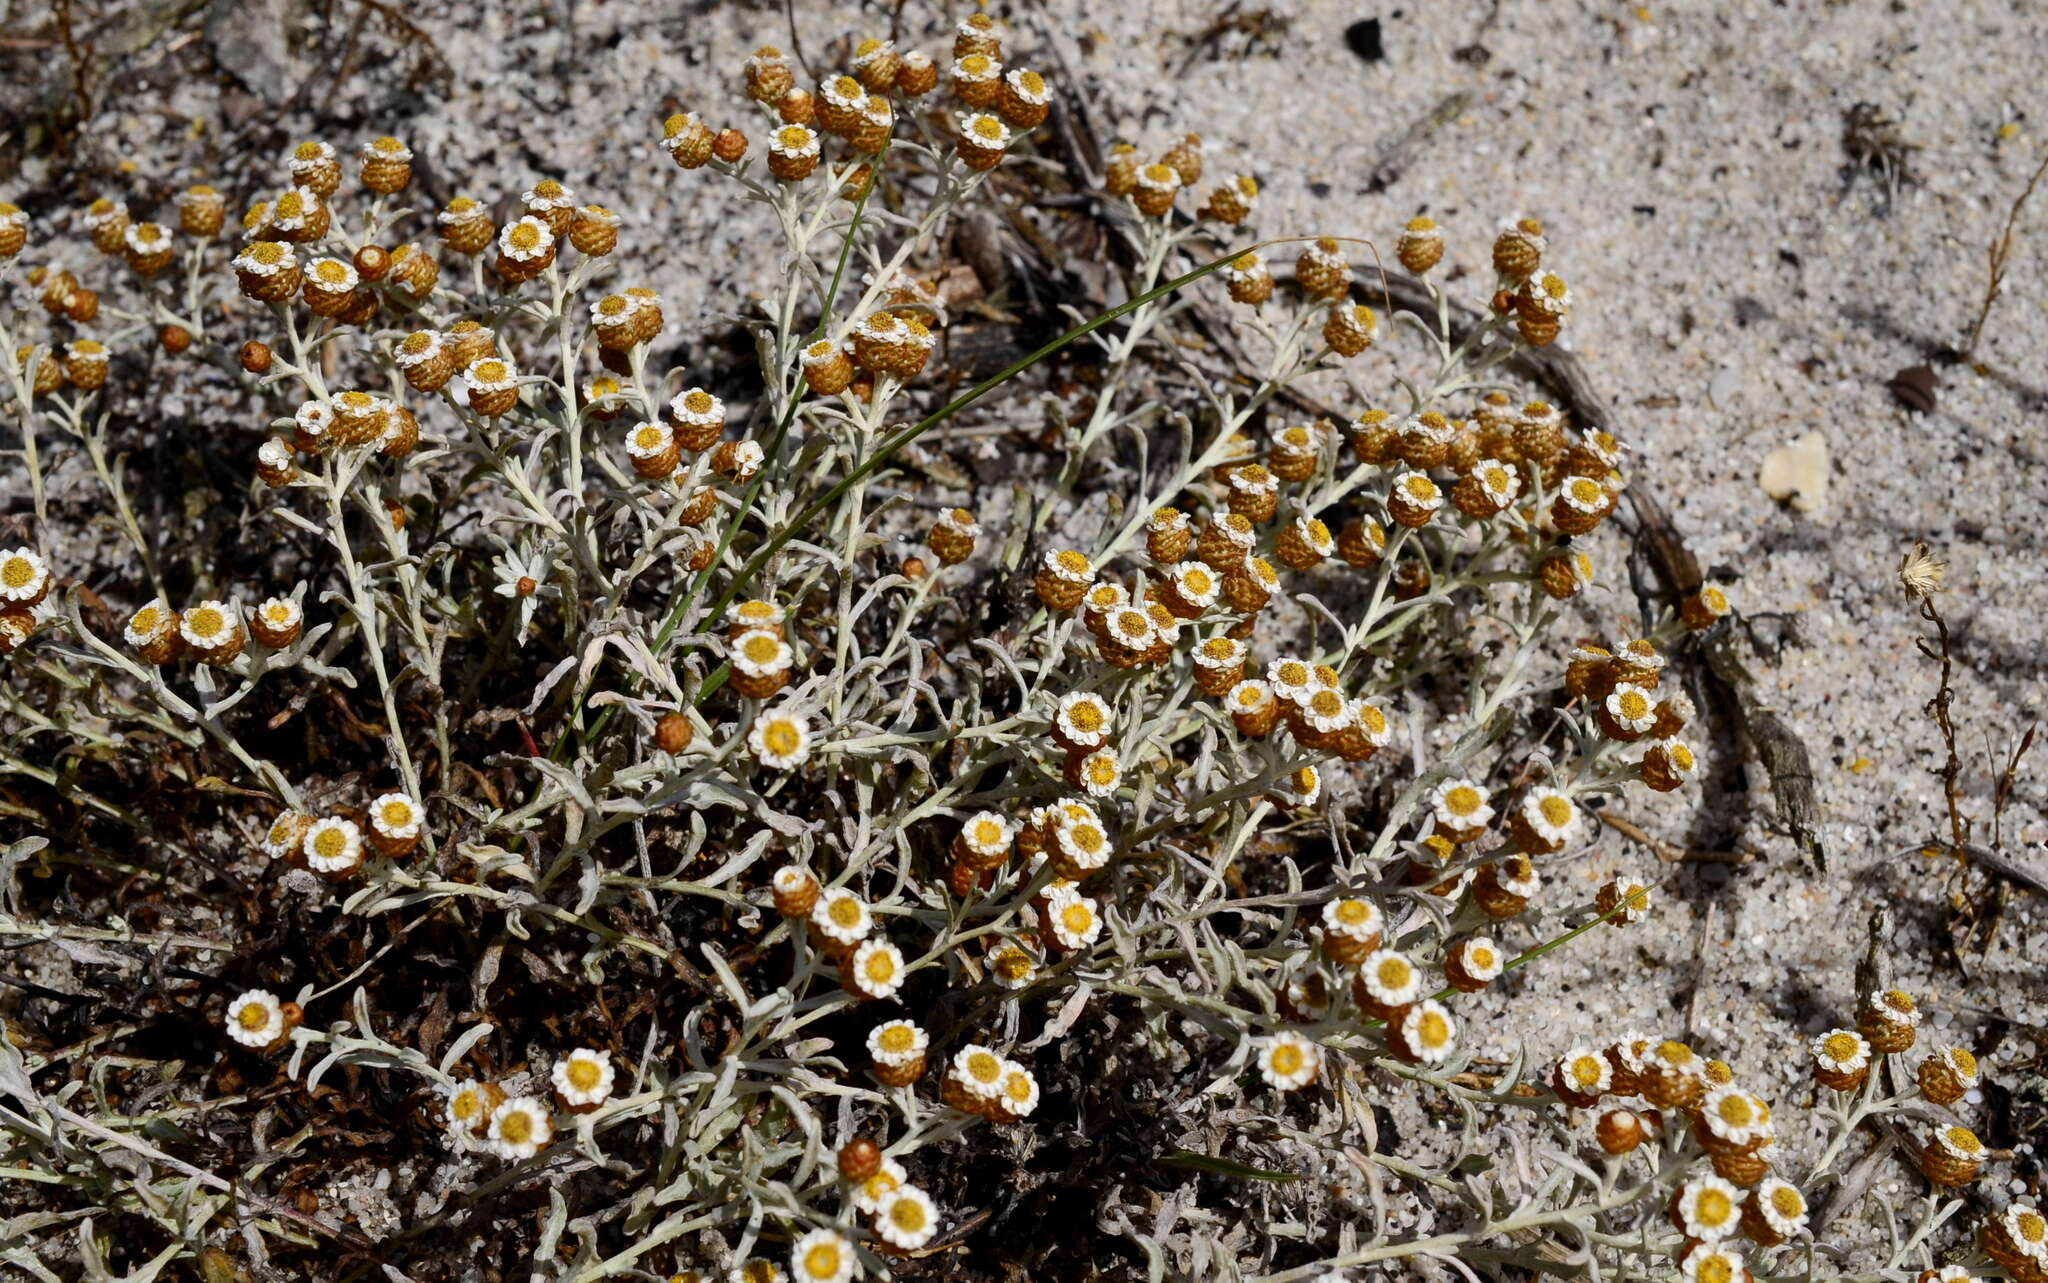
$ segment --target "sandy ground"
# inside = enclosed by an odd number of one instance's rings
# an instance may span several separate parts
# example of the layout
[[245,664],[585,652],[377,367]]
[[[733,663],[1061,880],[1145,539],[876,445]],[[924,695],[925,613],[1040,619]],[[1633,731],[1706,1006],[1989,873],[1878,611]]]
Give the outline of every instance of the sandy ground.
[[[2048,1023],[2048,903],[2015,893],[1988,949],[1955,955],[1947,943],[1947,895],[1985,888],[1910,850],[1945,827],[1936,732],[1921,710],[1937,687],[1893,570],[1915,539],[1948,560],[1965,807],[1988,837],[1991,759],[2048,709],[2041,621],[2048,616],[2048,344],[2048,194],[2030,208],[1975,368],[1937,360],[1965,337],[1986,289],[1985,252],[2048,143],[2030,50],[2048,47],[2048,4],[1532,4],[1283,4],[1267,27],[1200,37],[1222,11],[1216,3],[1078,4],[1061,0],[1021,25],[1035,51],[1050,31],[1112,131],[1155,150],[1190,128],[1208,138],[1211,172],[1249,171],[1265,186],[1260,232],[1366,235],[1389,247],[1402,220],[1426,212],[1447,227],[1450,262],[1479,267],[1501,218],[1540,216],[1577,302],[1565,338],[1608,397],[1642,483],[1655,489],[1704,566],[1724,572],[1767,648],[1751,657],[1760,682],[1813,751],[1831,860],[1821,874],[1776,830],[1761,770],[1751,812],[1696,816],[1697,793],[1629,807],[1644,826],[1679,843],[1702,831],[1758,857],[1743,867],[1663,865],[1612,831],[1582,866],[1588,882],[1624,866],[1658,878],[1658,915],[1632,932],[1600,932],[1510,983],[1487,1036],[1555,1053],[1561,1024],[1587,1040],[1631,1026],[1685,1036],[1796,1104],[1805,1098],[1800,1038],[1848,1017],[1867,911],[1892,907],[1896,973],[1958,1040],[2016,1059]],[[138,161],[137,188],[212,177],[216,133],[275,153],[319,127],[340,144],[391,129],[426,156],[430,190],[500,195],[550,173],[623,212],[647,282],[708,328],[777,270],[766,229],[670,166],[652,146],[666,95],[715,119],[739,113],[730,70],[758,42],[787,40],[782,13],[752,6],[695,10],[630,3],[491,11],[471,23],[430,2],[412,11],[440,55],[369,23],[345,79],[322,56],[340,37],[308,15],[256,2],[203,37],[247,82],[224,99],[207,85],[155,83],[145,61],[89,141],[98,164]],[[1766,453],[1817,430],[1833,457],[1824,505],[1802,514],[1769,499],[1756,479]],[[2048,790],[2037,754],[2004,816],[2005,850],[2048,879]],[[1843,120],[1858,103],[1875,104],[1914,146],[1895,180],[1850,162]],[[818,63],[832,38],[882,29],[888,15],[800,3],[804,51]],[[1942,382],[1932,413],[1909,411],[1885,387],[1897,370],[1932,360]],[[1455,93],[1465,100],[1382,187],[1389,144]],[[1589,628],[1633,636],[1635,602],[1618,577]],[[1377,15],[1382,57],[1361,59],[1346,27]],[[1356,371],[1367,382],[1405,358],[1398,346]],[[33,159],[11,185],[33,187],[43,162]]]

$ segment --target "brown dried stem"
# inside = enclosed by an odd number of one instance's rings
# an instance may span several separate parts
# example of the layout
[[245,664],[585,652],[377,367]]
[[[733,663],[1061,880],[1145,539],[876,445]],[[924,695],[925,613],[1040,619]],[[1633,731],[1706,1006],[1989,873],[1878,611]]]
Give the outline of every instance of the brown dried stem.
[[1977,315],[1962,350],[1963,356],[1968,357],[1974,354],[1992,307],[1999,294],[2015,240],[2018,220],[2024,207],[2048,170],[2048,157],[2044,157],[2011,207],[2000,234],[1987,247],[1989,273],[1986,290]]
[[1936,724],[1947,755],[1939,775],[1943,783],[1953,851],[1960,858],[1969,844],[1970,821],[1961,814],[1959,781],[1962,769],[1952,717],[1953,690],[1952,683],[1953,664],[1949,631],[1931,595],[1920,598],[1920,616],[1936,627],[1937,644],[1932,645],[1924,637],[1917,642],[1920,651],[1941,666],[1937,693],[1928,702],[1926,710]]

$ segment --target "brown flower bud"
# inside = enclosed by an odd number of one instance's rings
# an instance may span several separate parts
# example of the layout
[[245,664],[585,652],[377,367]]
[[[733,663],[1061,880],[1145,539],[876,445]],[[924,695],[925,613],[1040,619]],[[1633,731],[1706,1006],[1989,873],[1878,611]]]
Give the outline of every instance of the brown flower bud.
[[655,734],[656,745],[661,751],[673,754],[682,752],[689,747],[694,737],[693,725],[687,716],[680,712],[672,711],[663,715],[657,722]]
[[839,1171],[844,1178],[857,1184],[868,1180],[881,1170],[882,1155],[879,1146],[870,1138],[860,1137],[846,1143],[838,1152],[837,1161]]

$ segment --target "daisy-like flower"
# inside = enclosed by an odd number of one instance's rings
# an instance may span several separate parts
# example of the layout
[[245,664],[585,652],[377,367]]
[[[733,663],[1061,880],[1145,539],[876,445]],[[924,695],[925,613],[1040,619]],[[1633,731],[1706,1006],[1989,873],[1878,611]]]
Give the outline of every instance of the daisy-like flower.
[[947,1074],[971,1102],[990,1102],[1000,1096],[1008,1062],[991,1048],[977,1044],[968,1044],[955,1053]]
[[956,115],[957,134],[963,158],[975,169],[988,169],[995,165],[1014,138],[1014,132],[998,117],[988,113],[960,113]]
[[1226,284],[1239,287],[1254,286],[1270,279],[1270,273],[1259,254],[1249,251],[1233,259],[1222,271]]
[[821,139],[815,131],[801,124],[786,124],[772,132],[769,137],[769,162],[771,171],[778,178],[788,181],[799,181],[813,171],[821,153]]
[[523,192],[521,197],[524,207],[534,216],[546,219],[564,211],[573,211],[578,201],[573,191],[557,180],[545,179],[535,183],[532,189]]
[[894,996],[901,987],[905,974],[905,960],[900,950],[885,939],[878,936],[866,939],[854,950],[849,963],[849,974],[852,985],[861,995],[874,1000],[885,1000]]
[[1299,658],[1284,656],[1270,662],[1266,671],[1266,681],[1277,699],[1297,703],[1307,698],[1314,689],[1314,674],[1312,665]]
[[726,624],[729,632],[739,634],[759,630],[781,633],[787,616],[787,611],[782,607],[766,600],[754,599],[734,605],[727,613]]
[[849,948],[866,938],[873,927],[873,918],[865,901],[844,887],[825,891],[810,914],[810,923],[832,943]]
[[1600,706],[1602,727],[1615,739],[1634,739],[1648,733],[1655,724],[1655,699],[1646,689],[1631,683],[1618,684]]
[[775,769],[793,769],[808,760],[811,750],[811,731],[807,720],[784,708],[764,709],[756,718],[748,734],[747,744],[761,766]]
[[1444,491],[1426,474],[1419,471],[1407,471],[1396,478],[1387,500],[1388,512],[1398,524],[1409,527],[1419,527],[1427,524],[1444,503]]
[[1094,583],[1083,595],[1082,607],[1087,614],[1098,618],[1091,620],[1091,628],[1106,629],[1109,617],[1130,603],[1130,593],[1124,586],[1113,581]]
[[132,648],[139,649],[164,645],[176,636],[177,616],[162,599],[158,597],[134,612],[123,630],[123,641]]
[[1681,1185],[1673,1201],[1671,1214],[1674,1225],[1688,1237],[1709,1243],[1716,1243],[1735,1234],[1739,1228],[1742,1198],[1741,1190],[1714,1174],[1701,1174]]
[[879,1171],[854,1187],[851,1199],[857,1211],[867,1215],[875,1215],[890,1197],[907,1186],[907,1172],[895,1158],[883,1157]]
[[1013,941],[1002,944],[988,956],[988,973],[1002,989],[1018,992],[1027,987],[1037,977],[1039,960],[1033,952],[1021,944]]
[[1561,528],[1574,527],[1577,533],[1587,533],[1606,511],[1612,498],[1598,479],[1584,476],[1568,477],[1553,500],[1552,515]]
[[1471,474],[1496,510],[1505,508],[1519,494],[1522,484],[1520,474],[1499,460],[1485,459],[1480,462]]
[[1532,308],[1546,315],[1561,316],[1568,311],[1572,295],[1565,281],[1556,274],[1547,272],[1531,276],[1518,297],[1518,303],[1526,310]]
[[270,1047],[286,1035],[288,1028],[283,1006],[274,994],[265,990],[251,990],[240,995],[228,1004],[225,1022],[226,1031],[233,1040],[243,1046],[258,1049]]
[[1456,1024],[1446,1009],[1434,999],[1426,999],[1408,1008],[1392,1032],[1394,1046],[1405,1058],[1421,1064],[1438,1064],[1448,1059],[1455,1047]]
[[1089,753],[1079,761],[1076,773],[1082,790],[1090,796],[1098,799],[1113,797],[1121,781],[1121,768],[1113,748],[1103,747]]
[[1582,827],[1582,811],[1566,793],[1551,787],[1536,787],[1525,794],[1513,816],[1512,827],[1518,839],[1529,838],[1538,853],[1555,853],[1577,837]]
[[1703,1243],[1685,1255],[1680,1266],[1680,1278],[1686,1283],[1742,1283],[1751,1277],[1740,1252],[1719,1242]]
[[1027,1117],[1035,1111],[1040,1099],[1040,1090],[1036,1079],[1028,1067],[1014,1060],[1005,1062],[1000,1098],[1001,1118],[1007,1122]]
[[673,431],[666,423],[644,422],[635,426],[626,436],[626,454],[637,470],[646,475],[646,469],[656,467],[656,461],[665,460],[671,471],[675,463],[670,453],[677,449]]
[[233,603],[209,598],[187,611],[181,618],[180,634],[186,645],[196,651],[215,651],[231,644],[236,633],[241,628],[239,611]]
[[1300,721],[1296,724],[1306,745],[1312,746],[1327,744],[1349,726],[1353,719],[1350,705],[1338,690],[1317,686],[1303,699],[1295,705]]
[[275,860],[289,859],[300,851],[303,838],[313,822],[313,817],[297,811],[284,811],[277,816],[261,841],[261,848],[266,856]]
[[1966,1184],[1975,1178],[1986,1155],[1986,1149],[1980,1138],[1968,1127],[1951,1125],[1936,1127],[1920,1157],[1922,1170],[1932,1183],[1946,1188]]
[[1583,1108],[1593,1104],[1613,1087],[1612,1066],[1608,1059],[1595,1050],[1582,1045],[1571,1048],[1561,1056],[1552,1072],[1551,1083],[1553,1090],[1568,1104]]
[[13,606],[32,606],[43,599],[50,587],[50,575],[47,563],[39,554],[24,546],[0,554],[0,601]]
[[1706,1095],[1700,1107],[1700,1118],[1713,1142],[1724,1147],[1740,1149],[1768,1136],[1772,1129],[1768,1107],[1760,1098],[1731,1084],[1713,1087]]
[[616,1074],[607,1051],[578,1047],[552,1066],[551,1079],[554,1090],[564,1103],[573,1110],[583,1110],[601,1105],[611,1096]]
[[1360,958],[1367,956],[1382,938],[1385,924],[1384,916],[1373,902],[1361,898],[1345,897],[1328,903],[1321,914],[1325,938],[1341,942]]
[[1596,893],[1595,906],[1602,915],[1612,915],[1608,920],[1615,926],[1633,925],[1641,920],[1650,909],[1649,889],[1624,877],[1618,877],[1602,885]]
[[1049,817],[1058,822],[1100,824],[1101,817],[1091,803],[1079,798],[1068,798],[1049,809],[1054,813]]
[[1946,1047],[1925,1059],[1916,1071],[1916,1079],[1924,1095],[1937,1104],[1953,1104],[1979,1085],[1981,1069],[1977,1058],[1968,1050],[1957,1047]]
[[1092,692],[1072,692],[1060,699],[1052,724],[1053,737],[1062,747],[1090,751],[1103,746],[1112,728],[1112,714],[1106,702]]
[[1284,1031],[1256,1041],[1255,1056],[1262,1079],[1269,1087],[1290,1092],[1306,1087],[1317,1078],[1322,1064],[1322,1051],[1318,1045],[1291,1031]]
[[1202,563],[1190,561],[1176,565],[1167,574],[1163,601],[1175,617],[1191,619],[1199,617],[1219,600],[1223,591],[1223,580],[1212,568]]
[[1847,1091],[1859,1084],[1868,1072],[1872,1059],[1872,1050],[1866,1039],[1854,1029],[1836,1028],[1819,1035],[1811,1044],[1816,1076],[1824,1085]]
[[2010,1267],[2020,1261],[2029,1261],[2048,1266],[2048,1220],[2037,1206],[2012,1202],[1994,1217],[1989,1228],[1992,1235],[2010,1245],[2011,1251],[2003,1254],[1994,1251],[1994,1257]]
[[265,295],[272,298],[288,296],[299,280],[299,263],[288,244],[272,240],[257,240],[250,244],[231,261],[231,265],[244,280],[245,287],[251,280],[283,292]]
[[295,180],[310,185],[328,178],[338,183],[340,176],[336,150],[327,142],[316,140],[308,140],[297,145],[286,161],[288,171]]
[[1008,856],[1015,834],[1015,828],[1006,818],[995,812],[984,810],[972,815],[963,826],[956,840],[955,855],[979,868],[992,868]]
[[298,601],[290,597],[274,596],[266,599],[257,606],[251,617],[251,630],[260,642],[273,648],[282,648],[298,638],[303,628],[304,619],[303,610]]
[[1128,667],[1128,656],[1142,654],[1150,649],[1159,639],[1158,625],[1146,610],[1133,606],[1127,606],[1108,614],[1105,631],[1106,657],[1115,659],[1117,652],[1110,648],[1121,647]]
[[784,1283],[786,1276],[780,1267],[767,1258],[752,1258],[733,1268],[727,1276],[727,1283]]
[[1392,717],[1386,711],[1386,703],[1377,699],[1356,699],[1352,704],[1352,719],[1367,743],[1376,748],[1386,748],[1395,739],[1395,724]]
[[511,362],[496,356],[486,356],[467,365],[451,387],[461,392],[460,403],[482,414],[497,414],[505,412],[517,401],[518,375]]
[[669,401],[669,409],[678,426],[680,434],[692,448],[703,449],[715,442],[717,433],[722,430],[726,417],[726,409],[721,399],[701,387],[692,387],[679,392]]
[[1495,813],[1485,789],[1474,780],[1460,778],[1443,781],[1432,791],[1431,800],[1437,831],[1456,840],[1478,836],[1492,820]]
[[422,812],[417,803],[404,793],[392,792],[377,796],[370,804],[368,810],[372,841],[382,850],[409,848],[420,836],[422,825]]
[[795,658],[794,651],[778,632],[757,628],[741,634],[729,644],[728,651],[736,692],[748,698],[767,698],[775,694],[787,681],[794,668]]
[[507,1161],[526,1160],[538,1154],[553,1139],[553,1122],[543,1102],[529,1096],[516,1096],[502,1102],[491,1113],[487,1136],[494,1154]]
[[319,193],[307,187],[300,186],[286,189],[272,205],[269,220],[270,229],[286,240],[293,241],[308,239],[303,233],[312,233],[316,224],[325,225],[328,220],[322,209],[322,199]]
[[445,1119],[450,1132],[466,1144],[469,1139],[482,1136],[487,1132],[491,1113],[503,1098],[503,1093],[493,1085],[464,1080],[453,1084],[446,1091]]
[[1640,1088],[1639,1079],[1645,1068],[1646,1058],[1653,1044],[1640,1030],[1629,1028],[1607,1047],[1605,1053],[1615,1071],[1614,1090],[1620,1095],[1636,1095]]
[[1053,829],[1054,843],[1059,861],[1077,876],[1103,868],[1114,852],[1114,848],[1104,828],[1091,812],[1079,817],[1063,811],[1055,819]]
[[1241,641],[1221,635],[1207,639],[1192,649],[1191,656],[1196,668],[1197,681],[1206,694],[1222,694],[1235,682],[1236,676],[1241,673],[1248,651]]
[[850,1283],[856,1264],[856,1255],[851,1242],[834,1229],[821,1227],[809,1231],[797,1239],[791,1254],[791,1273],[794,1279],[807,1283]]
[[1483,988],[1504,973],[1505,960],[1494,940],[1485,936],[1472,936],[1461,940],[1447,950],[1445,964],[1447,977],[1457,989],[1470,992]]
[[[1875,1023],[1909,1031],[1917,1029],[1924,1017],[1911,995],[1901,990],[1874,991],[1865,996],[1859,1023]],[[1910,1046],[1911,1036],[1904,1040]]]
[[1083,895],[1070,886],[1060,885],[1051,889],[1046,898],[1045,916],[1051,935],[1061,949],[1072,951],[1088,947],[1099,937],[1102,924],[1097,902],[1091,898]]
[[1801,1191],[1789,1182],[1774,1176],[1764,1179],[1752,1189],[1745,1206],[1745,1219],[1754,1218],[1779,1240],[1789,1238],[1806,1228],[1809,1216],[1808,1203]]
[[1368,955],[1361,965],[1355,983],[1380,1009],[1389,1010],[1407,1006],[1419,1000],[1424,994],[1424,979],[1422,974],[1404,954],[1396,950],[1382,948]]
[[1303,765],[1285,775],[1275,784],[1274,795],[1283,806],[1292,809],[1304,809],[1314,806],[1321,796],[1322,784],[1320,772],[1314,765]]
[[868,1050],[872,1059],[879,1065],[899,1068],[907,1066],[923,1058],[929,1049],[929,1036],[920,1026],[909,1020],[899,1019],[885,1022],[871,1031],[867,1041]]
[[505,226],[499,235],[498,246],[501,256],[522,264],[545,260],[554,250],[555,236],[548,224],[539,218],[529,214]]
[[914,1185],[903,1184],[889,1195],[875,1211],[874,1229],[877,1235],[894,1248],[907,1251],[923,1247],[936,1235],[939,1221],[936,1205],[926,1193]]
[[306,831],[301,847],[308,868],[317,873],[330,876],[342,876],[354,871],[362,862],[362,836],[357,824],[345,818],[327,817],[315,821]]

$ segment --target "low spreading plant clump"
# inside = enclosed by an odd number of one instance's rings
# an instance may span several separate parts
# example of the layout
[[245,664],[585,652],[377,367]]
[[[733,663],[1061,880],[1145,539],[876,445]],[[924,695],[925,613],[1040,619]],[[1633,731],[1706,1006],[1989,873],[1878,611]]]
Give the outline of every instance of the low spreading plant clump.
[[[1575,303],[1540,223],[1510,220],[1478,264],[1480,323],[1454,339],[1444,228],[1418,217],[1393,242],[1435,314],[1388,310],[1362,241],[1261,239],[1252,177],[1208,178],[1200,139],[1108,156],[1094,196],[1121,238],[1122,304],[1051,320],[1055,338],[978,382],[950,362],[946,247],[995,174],[1032,173],[1056,93],[1011,32],[976,14],[941,57],[872,39],[814,87],[771,47],[649,134],[650,200],[755,202],[780,230],[780,282],[736,319],[753,350],[721,368],[659,369],[663,335],[725,321],[674,316],[636,274],[620,216],[552,179],[418,209],[404,142],[300,143],[236,229],[220,190],[191,185],[150,221],[111,197],[46,221],[0,205],[0,254],[16,297],[0,325],[35,538],[0,554],[0,758],[19,835],[0,870],[9,941],[104,977],[82,1009],[34,989],[0,1045],[1,1260],[27,1277],[739,1278],[966,1277],[1029,1261],[1033,1277],[1354,1279],[1374,1265],[1685,1279],[2048,1277],[2048,1228],[2030,1204],[1959,1218],[1988,1156],[1966,1113],[1980,1070],[1966,1048],[1918,1047],[1914,999],[1882,987],[1810,1049],[1824,1140],[1812,1164],[1780,1159],[1780,1113],[1727,1064],[1646,1032],[1568,1028],[1504,1066],[1474,1061],[1487,990],[1589,930],[1629,927],[1654,911],[1644,882],[1617,876],[1585,902],[1563,890],[1602,798],[1683,790],[1698,770],[1668,655],[1731,611],[1708,586],[1639,638],[1572,639],[1626,477],[1623,446],[1515,380],[1515,358],[1556,341]],[[244,472],[248,511],[216,559],[169,548],[143,521],[107,387],[152,337],[156,372],[248,407],[209,444]],[[1842,1171],[1877,1134],[1916,1163],[1925,1200],[1883,1208],[1890,1232],[1838,1248],[1820,1229],[1864,1197]],[[129,572],[87,590],[56,533],[89,506],[134,553]],[[1195,1200],[1144,1207],[1142,1157],[1202,1172]],[[1208,366],[1195,300],[1225,308],[1246,376]],[[1214,1125],[1217,1153],[1168,1152],[1134,1111]],[[942,440],[992,442],[1011,473],[990,485],[940,461]],[[1315,1176],[1303,1186],[1255,1163],[1278,1137]],[[1380,343],[1393,375],[1369,394],[1353,380]],[[1440,1126],[1383,1136],[1393,1102]],[[1341,421],[1299,407],[1339,395]]]

